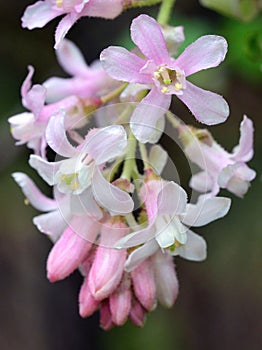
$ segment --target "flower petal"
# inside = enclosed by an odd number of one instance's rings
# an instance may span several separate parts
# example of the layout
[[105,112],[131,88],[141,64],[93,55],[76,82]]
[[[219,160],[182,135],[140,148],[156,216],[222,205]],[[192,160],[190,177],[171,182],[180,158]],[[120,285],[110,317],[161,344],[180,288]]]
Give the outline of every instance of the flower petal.
[[152,77],[147,74],[140,73],[140,71],[145,64],[145,61],[136,55],[130,52],[124,48],[115,46],[111,46],[101,52],[100,59],[103,67],[108,74],[108,75],[117,80],[131,82],[135,83],[148,84],[152,83]]
[[227,52],[227,41],[223,37],[214,35],[207,35],[201,37],[186,48],[178,58],[176,59],[175,64],[181,69],[185,72],[186,76],[188,76],[202,70],[218,66],[224,59]]
[[244,116],[240,126],[240,138],[239,145],[234,148],[232,154],[232,158],[237,161],[247,162],[248,161],[253,157],[253,137],[254,129],[252,120],[250,119],[245,115]]
[[61,66],[69,75],[74,76],[84,76],[89,74],[90,70],[90,69],[86,63],[84,57],[79,49],[72,41],[65,39],[61,42],[61,43],[59,47],[56,52],[57,57],[58,61]]
[[204,90],[198,87],[187,81],[186,88],[181,95],[177,95],[178,98],[187,105],[187,106],[199,122],[209,125],[213,125],[221,123],[225,121],[229,115],[229,107],[227,103],[222,96],[212,92]]
[[62,14],[64,12],[53,8],[52,2],[48,1],[37,1],[36,3],[32,5],[27,7],[23,15],[22,20],[22,27],[25,28],[31,29],[44,27],[46,24],[54,18]]
[[128,257],[125,264],[125,271],[130,272],[134,269],[142,262],[150,256],[154,254],[159,248],[158,243],[154,240],[150,240],[145,244],[138,248],[132,251],[130,255]]
[[160,118],[165,114],[169,107],[171,102],[171,95],[166,95],[160,92],[157,88],[153,88],[145,98],[139,103],[131,117],[130,124],[131,129],[135,136],[140,142],[145,143],[155,141],[155,134],[159,129],[157,124]]
[[39,215],[33,218],[33,222],[36,226],[40,232],[44,233],[50,236],[52,242],[56,242],[61,236],[65,229],[68,224],[67,220],[62,215],[59,210],[55,210],[57,211],[53,211],[46,214]]
[[77,149],[70,144],[66,135],[66,132],[64,124],[64,119],[65,115],[64,112],[62,112],[52,117],[51,118],[47,126],[46,133],[46,139],[49,146],[58,154],[65,157],[72,157],[77,153]]
[[52,210],[57,209],[57,205],[56,201],[47,197],[39,190],[35,184],[26,174],[18,172],[12,174],[12,176],[17,183],[21,188],[24,194],[29,201],[32,206],[41,211],[48,211]]
[[159,145],[155,145],[151,147],[149,155],[149,161],[150,165],[156,174],[159,175],[161,174],[167,162],[168,158],[168,153]]
[[102,211],[101,210],[94,199],[93,196],[92,192],[91,187],[90,187],[80,194],[71,196],[71,211],[73,215],[81,215],[79,216],[86,215],[90,215],[96,217],[97,219],[101,219],[103,215]]
[[158,195],[158,215],[164,215],[168,214],[173,216],[181,213],[185,211],[187,200],[187,195],[184,189],[180,186],[172,181],[166,183]]
[[90,131],[87,137],[86,144],[83,149],[94,159],[96,164],[98,165],[114,159],[123,154],[127,145],[127,136],[125,130],[122,126],[118,125],[113,125],[100,129],[95,130],[95,132]]
[[49,162],[45,160],[39,156],[35,155],[31,155],[29,161],[30,166],[34,168],[45,181],[51,186],[53,186],[55,182],[55,175],[61,165],[63,161],[57,162]]
[[70,29],[81,16],[81,14],[74,12],[70,12],[60,21],[56,29],[55,36],[55,44],[54,48],[57,49],[59,48],[62,42],[62,41]]
[[134,247],[147,242],[151,240],[155,237],[155,229],[153,224],[150,224],[149,226],[144,229],[139,230],[135,232],[131,233],[126,236],[122,238],[116,243],[115,247],[119,249]]
[[170,58],[166,45],[164,37],[160,24],[158,24],[156,20],[151,17],[144,14],[139,16],[133,20],[130,28],[132,41],[136,44],[144,55],[148,58],[152,60],[157,64],[163,64],[161,63],[169,64]]
[[132,212],[134,205],[132,198],[130,197],[128,193],[121,190],[107,181],[106,181],[101,172],[97,167],[94,172],[92,183],[92,188],[93,194],[95,198],[99,205],[100,205],[109,211],[111,215],[124,215]]
[[187,204],[186,211],[184,215],[182,215],[182,222],[189,226],[193,226],[197,227],[205,225],[217,219],[224,217],[228,212],[230,208],[231,203],[231,199],[224,197],[213,197],[209,198],[206,198],[197,202],[197,204]]
[[199,192],[207,192],[211,191],[214,187],[214,182],[207,172],[205,171],[203,171],[196,174],[195,174],[191,177],[190,184],[189,182],[190,187]]
[[201,261],[206,259],[206,251],[207,249],[206,242],[203,237],[200,236],[189,230],[188,230],[187,234],[188,238],[187,243],[184,245],[175,249],[174,255],[178,255],[186,259],[193,261]]

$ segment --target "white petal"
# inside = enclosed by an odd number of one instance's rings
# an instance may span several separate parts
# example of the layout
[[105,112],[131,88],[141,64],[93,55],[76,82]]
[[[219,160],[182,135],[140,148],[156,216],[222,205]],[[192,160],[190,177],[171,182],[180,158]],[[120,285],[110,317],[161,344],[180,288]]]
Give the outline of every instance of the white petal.
[[95,198],[99,205],[103,207],[109,211],[111,215],[124,215],[129,213],[133,211],[134,204],[132,199],[129,194],[121,190],[107,181],[106,181],[101,172],[97,167],[94,172],[92,183],[92,188],[93,194]]
[[48,211],[53,210],[57,208],[57,202],[54,200],[47,197],[39,190],[35,184],[26,174],[18,172],[12,174],[13,177],[18,184],[21,188],[24,194],[29,201],[32,206],[41,211]]
[[150,165],[156,174],[160,175],[162,172],[167,162],[168,158],[168,153],[159,145],[154,145],[153,147],[152,145],[149,155],[149,161]]
[[135,232],[131,233],[126,236],[122,238],[117,242],[115,247],[119,249],[134,247],[144,243],[146,243],[154,238],[155,238],[155,228],[153,224],[150,224],[149,226],[144,229],[139,230]]
[[52,163],[45,160],[39,156],[35,155],[31,155],[29,161],[30,166],[34,168],[39,174],[50,186],[54,185],[55,181],[55,175],[61,165],[63,161],[57,162],[52,162]]
[[177,184],[172,181],[164,184],[163,188],[158,195],[158,211],[159,215],[161,215],[168,214],[173,216],[174,215],[184,212],[186,206],[187,200],[187,195],[183,188]]
[[248,161],[252,158],[253,154],[253,139],[254,129],[252,120],[250,119],[245,115],[244,115],[240,128],[240,138],[239,145],[234,148],[233,151],[232,158],[237,161],[247,162]]
[[187,234],[188,235],[188,239],[186,244],[180,247],[175,249],[175,254],[180,256],[186,259],[194,261],[201,261],[206,259],[206,249],[207,249],[206,245],[206,241],[200,236],[189,230]]
[[147,258],[155,253],[159,248],[159,247],[155,240],[151,240],[142,246],[132,251],[132,252],[128,257],[125,264],[125,269],[127,272],[131,272],[133,270],[142,262]]
[[230,198],[220,197],[213,197],[209,198],[205,198],[197,202],[197,204],[187,204],[185,213],[182,217],[182,222],[187,225],[196,227],[205,225],[217,219],[224,217],[228,212],[230,208],[231,202]]
[[66,135],[66,132],[64,124],[64,120],[65,114],[62,112],[52,117],[49,122],[47,126],[46,133],[46,139],[49,146],[58,154],[65,157],[73,157],[77,152],[76,148],[74,147],[70,144]]
[[102,218],[103,214],[101,210],[94,199],[93,196],[91,188],[89,186],[89,188],[85,190],[85,191],[78,195],[72,195],[71,198],[71,211],[73,215],[89,215],[94,216],[98,219]]
[[56,242],[60,237],[64,231],[68,224],[67,220],[66,220],[60,212],[60,211],[56,210],[49,213],[40,215],[33,218],[33,222],[37,227],[40,232],[44,233],[49,235],[53,242]]
[[214,186],[214,182],[213,180],[206,171],[204,171],[193,175],[189,183],[190,187],[199,192],[208,192],[212,190]]

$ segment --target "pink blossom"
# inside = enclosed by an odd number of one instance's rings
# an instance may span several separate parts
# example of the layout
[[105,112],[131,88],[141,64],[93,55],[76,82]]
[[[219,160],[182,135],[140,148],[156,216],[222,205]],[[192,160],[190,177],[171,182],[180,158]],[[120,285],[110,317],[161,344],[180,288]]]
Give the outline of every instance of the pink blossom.
[[18,140],[17,145],[25,144],[26,143],[28,147],[33,149],[36,154],[40,154],[45,157],[46,142],[45,131],[50,118],[55,115],[66,113],[65,123],[67,129],[84,115],[83,108],[81,101],[76,96],[69,96],[53,104],[45,105],[46,95],[46,88],[39,84],[31,86],[31,81],[34,71],[33,67],[29,66],[29,72],[21,88],[22,102],[24,107],[28,109],[31,112],[26,112],[10,117],[8,120],[11,126],[11,132],[14,138]]
[[111,161],[124,153],[127,142],[126,132],[122,126],[111,126],[104,128],[91,130],[82,144],[77,147],[72,146],[67,138],[64,126],[64,121],[62,117],[58,118],[51,118],[46,131],[46,138],[49,145],[57,154],[68,158],[63,160],[55,162],[49,162],[36,155],[31,155],[29,163],[50,186],[56,185],[59,192],[67,194],[72,194],[71,198],[73,207],[81,207],[88,213],[97,217],[101,218],[101,211],[97,204],[110,211],[111,215],[117,215],[126,214],[132,211],[133,207],[133,202],[129,194],[121,190],[106,180],[103,176],[101,169],[106,162]]
[[[241,197],[246,193],[249,187],[249,182],[253,180],[256,175],[255,171],[249,168],[246,164],[253,156],[253,134],[254,130],[252,121],[248,118],[244,116],[240,126],[240,140],[238,145],[233,149],[232,154],[223,149],[212,137],[207,131],[204,131],[206,137],[200,140],[196,137],[192,137],[192,133],[184,150],[189,159],[200,167],[203,171],[200,172],[192,176],[190,183],[192,188],[200,192],[208,192],[208,196],[212,195],[213,196],[219,192],[220,188],[224,188],[238,196]],[[188,131],[181,129],[182,134],[183,133]]]
[[108,19],[113,19],[121,13],[123,9],[122,0],[45,0],[41,1],[38,1],[34,4],[27,7],[22,18],[22,26],[29,29],[40,28],[44,27],[47,23],[58,16],[65,15],[65,16],[60,22],[56,30],[55,37],[55,48],[58,48],[62,40],[70,29],[76,22],[80,18],[85,16],[96,17],[100,17]]
[[[132,233],[122,239],[117,243],[116,247],[121,248],[136,247],[129,256],[125,267],[127,271],[131,271],[143,261],[150,256],[154,255],[160,248],[166,250],[173,255],[179,255],[189,260],[198,261],[205,259],[206,255],[206,244],[203,238],[189,229],[190,226],[202,226],[226,215],[229,209],[231,201],[227,198],[221,197],[212,197],[196,203],[198,204],[187,204],[187,196],[184,190],[178,185],[173,182],[165,182],[154,180],[146,183],[141,190],[141,197],[144,198],[147,212],[154,214],[149,217],[149,222],[147,227]],[[149,191],[153,192],[148,196]]]
[[64,39],[56,52],[57,59],[61,66],[68,74],[72,76],[71,78],[52,77],[43,83],[43,85],[46,89],[46,100],[49,104],[60,100],[66,97],[73,95],[83,99],[91,99],[91,102],[96,99],[103,94],[107,93],[108,89],[113,87],[114,88],[116,84],[113,79],[111,79],[102,67],[99,61],[95,61],[88,67],[82,54],[75,44],[68,40]]
[[132,21],[131,30],[131,36],[133,41],[138,47],[143,55],[143,59],[121,47],[109,47],[102,52],[100,57],[103,67],[113,79],[134,83],[145,84],[145,90],[151,85],[151,90],[136,108],[131,118],[131,127],[135,136],[143,143],[152,142],[152,136],[158,128],[158,122],[168,109],[170,105],[172,95],[176,95],[179,99],[187,105],[198,121],[210,125],[217,124],[225,121],[229,114],[229,108],[227,103],[221,96],[211,92],[200,89],[188,81],[186,77],[205,69],[218,66],[224,60],[227,50],[227,42],[223,37],[211,35],[207,35],[200,38],[185,49],[183,53],[176,59],[170,58],[161,27],[154,19],[146,15],[141,15]]

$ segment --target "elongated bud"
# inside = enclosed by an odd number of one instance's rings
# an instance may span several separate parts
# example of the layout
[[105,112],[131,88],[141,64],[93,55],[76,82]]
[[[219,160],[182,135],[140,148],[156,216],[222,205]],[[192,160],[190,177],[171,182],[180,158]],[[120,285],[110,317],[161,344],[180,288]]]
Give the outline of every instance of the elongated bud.
[[117,241],[130,231],[127,226],[120,222],[110,223],[111,222],[103,224],[101,232],[101,238],[100,245],[97,249],[94,260],[89,275],[89,287],[92,294],[96,300],[102,300],[106,298],[111,294],[112,294],[120,282],[122,277],[127,254],[125,250],[119,250],[112,248]]
[[125,274],[120,284],[117,289],[109,298],[109,302],[112,319],[115,325],[122,326],[126,321],[128,317],[131,307],[131,300],[132,294],[130,288],[131,282],[127,274]]
[[139,302],[135,299],[133,299],[132,302],[131,310],[129,316],[130,319],[132,323],[138,327],[143,327],[145,320],[146,311],[145,310]]
[[111,314],[108,300],[106,300],[101,303],[100,316],[100,324],[101,328],[105,330],[109,330],[113,328],[114,327],[114,323],[113,323]]
[[156,288],[153,271],[150,260],[145,260],[134,270],[131,273],[133,284],[135,294],[137,298],[144,308],[150,311],[155,307],[156,303]]

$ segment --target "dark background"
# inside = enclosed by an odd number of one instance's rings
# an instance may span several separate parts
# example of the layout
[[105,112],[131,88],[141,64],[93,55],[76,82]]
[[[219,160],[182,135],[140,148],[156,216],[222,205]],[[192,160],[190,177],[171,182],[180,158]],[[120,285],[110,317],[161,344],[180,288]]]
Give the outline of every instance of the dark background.
[[[38,212],[24,205],[21,192],[10,176],[13,171],[23,171],[33,176],[42,189],[48,193],[48,189],[27,165],[29,151],[24,147],[15,147],[6,118],[23,110],[20,101],[20,86],[27,73],[27,65],[31,64],[37,69],[33,80],[40,83],[52,75],[64,75],[57,63],[53,49],[53,35],[57,20],[53,21],[41,30],[29,31],[20,27],[20,17],[30,1],[0,0],[0,100],[0,163],[1,171],[0,194],[0,270],[1,274],[0,305],[0,350],[19,350],[120,349],[141,349],[216,350],[220,349],[257,350],[262,349],[262,287],[261,272],[262,268],[261,251],[262,242],[261,227],[261,139],[259,132],[261,125],[261,73],[262,61],[257,46],[257,31],[262,33],[261,16],[247,24],[224,18],[200,7],[196,0],[178,1],[174,24],[184,24],[187,40],[191,41],[202,34],[223,34],[229,41],[228,60],[217,69],[199,74],[196,78],[201,86],[224,94],[231,107],[231,115],[226,124],[213,127],[212,132],[220,143],[230,150],[238,141],[239,124],[244,113],[253,119],[256,127],[255,156],[249,165],[257,171],[257,176],[244,200],[233,197],[232,208],[228,216],[197,231],[207,239],[209,251],[207,261],[200,263],[194,263],[177,258],[176,262],[180,283],[180,294],[176,304],[170,311],[160,307],[149,315],[144,329],[140,330],[130,324],[107,333],[99,329],[98,313],[88,319],[78,317],[77,298],[82,279],[78,271],[62,282],[51,285],[45,277],[45,263],[51,244],[48,239],[38,232],[31,222],[31,218]],[[109,45],[123,42],[128,45],[128,29],[132,18],[143,11],[133,10],[122,15],[113,22],[95,19],[82,19],[67,35],[78,44],[89,62],[98,57],[101,50]],[[195,123],[184,106],[175,100],[174,111],[187,122]],[[177,168],[184,163],[177,158]],[[168,147],[168,140],[163,138],[162,142]],[[182,165],[181,176],[186,178]]]

